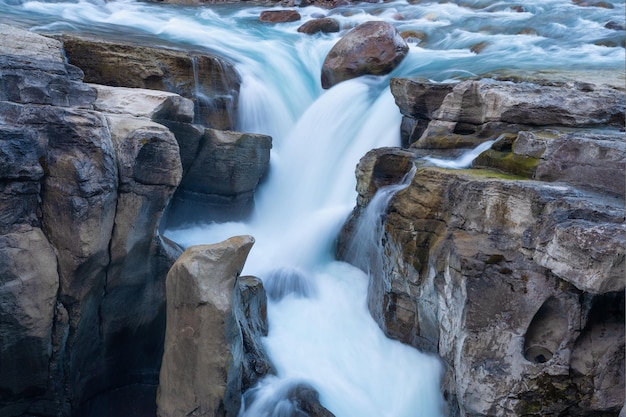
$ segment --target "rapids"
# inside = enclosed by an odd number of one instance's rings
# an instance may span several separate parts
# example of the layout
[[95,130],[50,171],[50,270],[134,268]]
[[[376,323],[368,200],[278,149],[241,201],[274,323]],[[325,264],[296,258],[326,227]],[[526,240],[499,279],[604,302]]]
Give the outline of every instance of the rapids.
[[[446,414],[440,386],[442,369],[438,359],[385,337],[368,313],[366,303],[368,275],[360,269],[333,259],[333,240],[356,201],[354,169],[360,157],[373,147],[398,146],[401,116],[388,89],[391,76],[409,76],[450,83],[466,77],[497,72],[542,73],[553,80],[576,71],[578,78],[624,84],[624,32],[604,27],[609,22],[624,26],[624,0],[608,0],[600,7],[582,7],[568,0],[549,0],[521,2],[476,0],[410,3],[404,0],[356,4],[331,10],[314,7],[299,8],[303,21],[274,25],[259,23],[260,6],[210,5],[199,7],[162,5],[127,0],[50,2],[40,1],[0,0],[0,22],[27,27],[42,33],[74,32],[133,39],[137,42],[170,45],[215,53],[232,60],[242,78],[238,119],[240,131],[269,134],[273,137],[270,174],[257,192],[255,213],[248,221],[217,224],[210,220],[184,229],[166,230],[167,236],[185,246],[216,242],[237,234],[252,234],[256,240],[243,273],[259,276],[272,291],[268,308],[269,336],[263,341],[279,374],[267,378],[255,389],[257,401],[241,412],[245,416],[270,416],[279,392],[294,381],[304,381],[319,390],[321,402],[338,417],[431,417]],[[422,31],[428,36],[425,42],[411,41],[408,56],[392,74],[382,77],[364,77],[339,84],[326,92],[320,88],[322,60],[341,34],[307,36],[296,31],[302,23],[320,14],[336,17],[345,29],[372,19],[390,21],[401,31]],[[480,44],[479,54],[470,50]]]

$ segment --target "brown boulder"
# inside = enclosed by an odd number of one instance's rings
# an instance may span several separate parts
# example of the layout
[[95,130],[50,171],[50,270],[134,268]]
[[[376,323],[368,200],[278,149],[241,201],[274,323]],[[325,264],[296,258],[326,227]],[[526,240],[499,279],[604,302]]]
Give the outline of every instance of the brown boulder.
[[338,41],[328,54],[323,64],[321,77],[322,87],[327,89],[343,81],[363,75],[385,75],[395,69],[408,53],[409,47],[393,25],[380,21],[370,21],[362,24],[354,28]]
[[330,18],[317,18],[309,21],[305,23],[298,28],[298,32],[309,34],[324,33],[330,33],[339,32],[340,28],[340,23],[336,19]]
[[272,23],[281,23],[292,22],[297,21],[301,19],[301,15],[295,10],[269,10],[261,12],[259,19],[261,22]]

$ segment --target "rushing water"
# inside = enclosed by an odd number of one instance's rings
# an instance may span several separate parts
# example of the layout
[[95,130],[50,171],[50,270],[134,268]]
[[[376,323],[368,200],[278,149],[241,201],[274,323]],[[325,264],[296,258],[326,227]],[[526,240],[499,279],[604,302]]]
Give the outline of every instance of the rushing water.
[[[624,84],[624,31],[604,27],[624,25],[624,0],[605,1],[603,7],[582,7],[568,0],[514,1],[463,0],[441,3],[424,1],[413,4],[399,0],[382,3],[362,3],[329,11],[314,7],[300,8],[303,21],[276,25],[259,24],[260,6],[214,5],[202,7],[167,6],[129,1],[95,1],[51,2],[0,0],[0,22],[25,26],[42,33],[65,31],[112,35],[147,43],[166,43],[217,53],[233,61],[242,78],[238,130],[272,135],[271,175],[257,192],[255,213],[250,221],[219,224],[210,222],[181,230],[168,230],[168,236],[184,245],[216,242],[237,234],[252,234],[257,240],[243,272],[261,277],[272,295],[268,309],[270,332],[264,343],[279,374],[261,382],[254,405],[247,404],[246,416],[264,416],[277,394],[293,381],[304,381],[318,389],[322,403],[339,417],[406,417],[443,415],[439,360],[384,337],[368,313],[366,305],[367,275],[361,270],[333,259],[333,241],[355,202],[354,168],[360,157],[374,147],[399,145],[400,115],[387,86],[390,76],[415,76],[439,82],[500,71],[542,72],[553,78],[565,71],[593,80]],[[387,77],[364,77],[342,83],[327,91],[320,89],[320,72],[324,57],[341,34],[307,36],[296,31],[301,23],[321,14],[337,18],[345,29],[369,20],[387,20],[401,30],[424,31],[427,40],[411,43],[408,57]],[[478,55],[470,50],[480,44]]]

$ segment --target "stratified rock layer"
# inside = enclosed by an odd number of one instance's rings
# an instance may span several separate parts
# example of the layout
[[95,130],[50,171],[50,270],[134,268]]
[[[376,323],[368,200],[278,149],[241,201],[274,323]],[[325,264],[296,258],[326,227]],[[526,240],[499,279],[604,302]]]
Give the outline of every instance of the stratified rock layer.
[[222,59],[209,55],[135,45],[127,43],[112,42],[66,35],[61,38],[68,62],[81,68],[85,74],[85,81],[93,83],[119,87],[141,88],[172,92],[193,100],[195,104],[195,122],[218,129],[233,129],[237,123],[233,117],[237,110],[240,80],[232,64]]
[[[382,269],[371,277],[367,303],[373,316],[387,335],[419,348],[438,353],[447,364],[444,388],[450,415],[486,416],[555,415],[617,415],[624,403],[624,289],[626,230],[624,223],[624,173],[626,162],[625,134],[618,129],[624,118],[624,91],[605,86],[574,84],[556,86],[483,80],[445,86],[410,80],[393,80],[391,89],[404,116],[412,121],[414,138],[411,149],[386,148],[369,152],[357,166],[357,206],[337,245],[340,253],[346,253],[352,231],[361,213],[379,187],[398,181],[414,164],[419,167],[409,186],[393,197],[384,217]],[[428,166],[418,157],[430,152],[452,159],[461,148],[498,138],[489,149],[474,161],[474,169],[452,170]]]

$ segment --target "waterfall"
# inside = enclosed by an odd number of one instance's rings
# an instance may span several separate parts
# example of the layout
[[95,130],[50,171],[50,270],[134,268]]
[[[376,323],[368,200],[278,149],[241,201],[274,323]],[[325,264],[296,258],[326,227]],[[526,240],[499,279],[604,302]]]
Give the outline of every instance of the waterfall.
[[381,243],[383,232],[385,211],[391,200],[396,193],[408,187],[416,172],[416,168],[414,165],[409,172],[405,174],[400,183],[385,186],[378,189],[373,197],[361,215],[349,242],[347,244],[345,259],[353,265],[358,267],[370,276],[379,276],[383,273],[381,261],[383,257]]
[[451,169],[458,169],[469,168],[474,160],[483,152],[489,149],[491,145],[503,136],[502,134],[498,139],[484,142],[479,145],[475,148],[466,151],[457,158],[452,160],[431,157],[429,156],[422,158],[427,162],[435,166]]
[[[510,3],[473,0],[461,2],[410,2],[398,0],[380,3],[360,3],[330,11],[314,7],[299,8],[303,21],[274,25],[258,23],[259,6],[217,5],[198,7],[175,7],[125,0],[105,2],[84,0],[63,2],[0,0],[0,22],[19,24],[44,33],[61,31],[120,36],[177,45],[181,48],[214,53],[233,61],[241,78],[237,123],[240,131],[272,135],[273,145],[269,177],[256,193],[256,211],[249,221],[217,224],[206,218],[206,224],[164,232],[167,237],[185,246],[217,242],[234,235],[251,234],[256,240],[243,272],[262,278],[270,296],[268,307],[269,333],[264,343],[278,374],[264,379],[249,395],[243,416],[279,415],[290,410],[282,400],[297,383],[311,386],[319,392],[321,403],[338,417],[434,417],[444,415],[440,382],[442,369],[438,359],[385,337],[367,311],[368,271],[379,267],[365,260],[377,259],[371,246],[353,248],[358,268],[333,258],[333,241],[356,201],[354,169],[360,157],[373,148],[399,145],[401,116],[387,87],[391,76],[413,76],[437,82],[455,82],[471,74],[486,74],[502,70],[535,71],[576,70],[587,78],[623,82],[623,32],[605,29],[607,20],[623,24],[624,0],[608,1],[613,8],[580,7],[569,0],[534,1],[515,10]],[[428,38],[418,44],[411,44],[408,56],[393,73],[382,77],[364,77],[344,82],[324,92],[320,85],[321,62],[341,34],[304,35],[297,32],[298,26],[320,14],[331,15],[346,29],[371,19],[391,22],[400,30],[422,30]],[[399,185],[381,191],[371,204],[372,225],[380,225],[379,217]],[[429,158],[430,163],[459,168],[473,159],[479,148],[451,163]],[[377,232],[363,226],[363,241],[378,241]],[[471,46],[483,42],[487,45],[480,54],[472,53]]]

